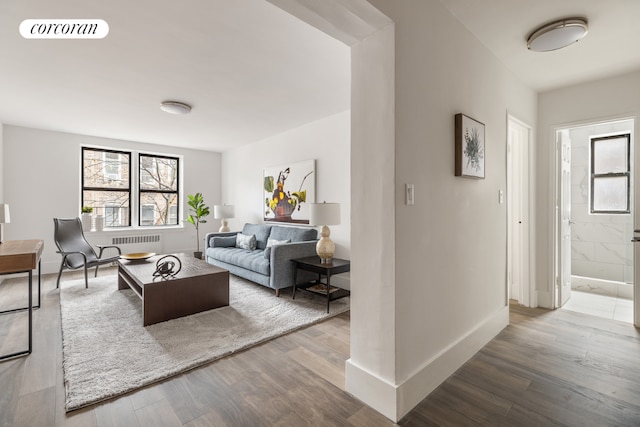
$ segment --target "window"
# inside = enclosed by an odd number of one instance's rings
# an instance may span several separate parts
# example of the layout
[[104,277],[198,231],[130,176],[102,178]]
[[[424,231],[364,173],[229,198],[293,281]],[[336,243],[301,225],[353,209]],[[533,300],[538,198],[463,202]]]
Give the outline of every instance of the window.
[[82,195],[81,206],[92,206],[94,214],[105,216],[105,228],[137,226],[164,226],[179,225],[179,187],[179,157],[137,153],[102,148],[82,147]]
[[178,206],[179,196],[178,191],[179,159],[175,157],[139,154],[139,201],[140,207],[139,224],[143,226],[178,225]]
[[117,227],[121,223],[120,216],[120,208],[117,206],[105,206],[105,227]]
[[130,165],[131,153],[120,151],[82,147],[82,195],[81,206],[92,206],[94,214],[105,215],[105,227],[114,227],[129,226],[131,222],[130,213],[131,194]]
[[614,136],[591,138],[591,178],[590,209],[591,213],[622,214],[630,214],[630,134],[614,135]]

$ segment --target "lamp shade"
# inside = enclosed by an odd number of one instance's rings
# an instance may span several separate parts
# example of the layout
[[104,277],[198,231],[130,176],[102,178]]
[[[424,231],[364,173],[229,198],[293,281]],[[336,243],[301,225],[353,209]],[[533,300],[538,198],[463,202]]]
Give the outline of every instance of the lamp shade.
[[10,216],[9,205],[7,204],[0,204],[0,223],[10,223]]
[[214,218],[217,219],[225,219],[234,218],[235,216],[235,210],[233,205],[214,205]]
[[336,225],[340,224],[340,203],[325,203],[313,203],[309,204],[310,210],[310,225]]

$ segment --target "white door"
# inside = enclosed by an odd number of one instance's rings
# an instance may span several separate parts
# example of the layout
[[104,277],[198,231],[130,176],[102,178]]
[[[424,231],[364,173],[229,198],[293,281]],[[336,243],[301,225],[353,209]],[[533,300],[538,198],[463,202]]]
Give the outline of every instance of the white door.
[[571,185],[571,143],[568,128],[558,132],[557,139],[557,144],[559,152],[558,157],[560,161],[560,184],[558,205],[559,207],[559,228],[560,228],[558,245],[560,252],[560,263],[558,271],[557,302],[557,307],[563,306],[569,299],[571,295]]
[[508,251],[507,273],[509,297],[526,306],[532,306],[529,277],[529,188],[529,146],[530,128],[510,116],[508,123],[507,160],[507,215]]

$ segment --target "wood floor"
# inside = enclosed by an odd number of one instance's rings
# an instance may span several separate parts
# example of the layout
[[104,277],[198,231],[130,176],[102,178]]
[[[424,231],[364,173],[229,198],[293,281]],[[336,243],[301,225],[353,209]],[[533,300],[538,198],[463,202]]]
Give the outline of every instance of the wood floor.
[[[388,426],[395,425],[344,391],[344,364],[349,355],[349,313],[345,314],[279,338],[166,381],[85,409],[65,414],[59,305],[59,291],[55,290],[55,276],[44,276],[42,308],[34,312],[34,352],[28,357],[0,362],[0,426],[306,426]],[[570,426],[640,426],[640,333],[631,325],[572,312],[522,308],[512,304],[510,325],[401,421],[403,426],[467,426],[480,425],[531,426],[565,425]],[[0,353],[25,341],[26,314],[0,315]],[[8,279],[0,287],[0,309],[25,291],[18,279]]]

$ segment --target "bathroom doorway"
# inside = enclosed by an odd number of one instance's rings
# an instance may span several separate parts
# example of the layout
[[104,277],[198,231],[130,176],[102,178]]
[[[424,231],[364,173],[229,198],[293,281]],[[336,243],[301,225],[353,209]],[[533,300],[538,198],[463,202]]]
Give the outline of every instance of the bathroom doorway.
[[556,243],[558,258],[556,266],[556,306],[601,317],[633,323],[634,273],[634,196],[633,169],[634,161],[633,142],[634,118],[572,126],[556,130],[556,154],[558,195],[556,206]]

